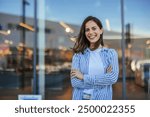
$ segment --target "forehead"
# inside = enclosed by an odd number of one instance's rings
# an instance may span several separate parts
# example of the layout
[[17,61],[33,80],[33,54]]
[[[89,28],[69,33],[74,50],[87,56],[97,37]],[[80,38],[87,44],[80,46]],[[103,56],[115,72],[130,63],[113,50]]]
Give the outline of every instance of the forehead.
[[85,25],[85,27],[89,27],[98,26],[95,21],[92,20],[88,21]]

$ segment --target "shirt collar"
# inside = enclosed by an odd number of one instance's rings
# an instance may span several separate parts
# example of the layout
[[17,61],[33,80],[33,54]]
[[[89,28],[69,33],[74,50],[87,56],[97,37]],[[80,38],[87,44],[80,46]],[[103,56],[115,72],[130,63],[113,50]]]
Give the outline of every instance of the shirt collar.
[[[109,49],[105,47],[102,47],[101,52],[103,51],[107,51]],[[90,50],[91,49],[87,48],[83,51],[86,53],[86,52],[90,52]]]

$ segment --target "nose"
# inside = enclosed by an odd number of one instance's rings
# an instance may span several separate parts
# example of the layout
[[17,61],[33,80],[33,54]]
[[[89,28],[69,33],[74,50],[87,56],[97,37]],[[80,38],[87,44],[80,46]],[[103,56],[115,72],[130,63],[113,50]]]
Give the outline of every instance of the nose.
[[94,32],[90,29],[88,33],[90,35]]

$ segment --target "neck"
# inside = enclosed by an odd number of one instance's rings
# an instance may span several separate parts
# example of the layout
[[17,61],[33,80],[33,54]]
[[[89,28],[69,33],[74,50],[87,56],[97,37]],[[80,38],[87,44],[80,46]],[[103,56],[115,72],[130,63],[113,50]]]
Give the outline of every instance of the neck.
[[89,48],[91,49],[89,50],[95,50],[99,48],[104,48],[102,47],[104,46],[100,45],[97,47],[96,48],[94,44],[91,44]]
[[88,48],[93,49],[95,48],[95,44],[90,44],[90,47]]
[[[88,47],[92,50],[96,49],[95,46],[95,44],[90,44],[90,47]],[[103,46],[100,44],[98,48],[102,48]]]

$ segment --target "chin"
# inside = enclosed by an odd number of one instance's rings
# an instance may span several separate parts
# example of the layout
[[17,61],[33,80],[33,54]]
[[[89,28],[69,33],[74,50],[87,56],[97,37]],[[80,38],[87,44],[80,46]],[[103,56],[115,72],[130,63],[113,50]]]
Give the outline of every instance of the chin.
[[98,41],[90,41],[90,43],[94,43],[93,44],[97,42]]

